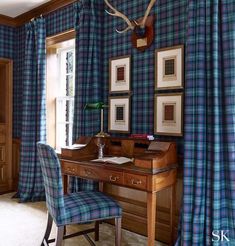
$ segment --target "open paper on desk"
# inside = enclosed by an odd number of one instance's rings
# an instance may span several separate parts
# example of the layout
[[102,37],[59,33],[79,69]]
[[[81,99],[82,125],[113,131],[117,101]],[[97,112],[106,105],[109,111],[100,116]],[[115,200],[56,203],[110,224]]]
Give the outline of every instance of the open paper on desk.
[[74,149],[78,149],[82,148],[86,146],[86,144],[73,144],[73,145],[62,147],[63,148],[73,150]]
[[98,162],[105,162],[115,164],[124,164],[130,162],[131,162],[134,160],[129,158],[123,157],[102,157],[104,158],[96,159],[95,159],[91,161]]

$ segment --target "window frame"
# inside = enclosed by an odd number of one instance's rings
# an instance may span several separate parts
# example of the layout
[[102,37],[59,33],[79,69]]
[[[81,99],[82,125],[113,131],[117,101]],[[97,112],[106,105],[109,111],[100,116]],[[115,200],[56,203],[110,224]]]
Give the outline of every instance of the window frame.
[[[55,82],[60,78],[58,66],[58,50],[68,50],[68,46],[72,47],[72,45],[65,46],[73,39],[75,39],[75,31],[76,30],[72,29],[68,31],[54,36],[48,37],[46,41],[47,55],[47,73],[46,77],[47,81],[47,94],[46,98],[47,104],[47,143],[53,147],[59,147],[56,144],[56,120],[57,116],[56,111],[57,110],[56,105],[56,98],[59,97],[57,87],[56,89]],[[75,40],[73,40],[73,45],[75,50]],[[75,70],[75,61],[74,63],[74,72]],[[61,80],[60,83],[61,85]]]

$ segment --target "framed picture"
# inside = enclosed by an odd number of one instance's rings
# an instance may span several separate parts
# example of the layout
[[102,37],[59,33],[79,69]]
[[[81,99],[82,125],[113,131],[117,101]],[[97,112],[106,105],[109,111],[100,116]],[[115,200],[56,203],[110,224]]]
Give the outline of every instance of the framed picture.
[[121,57],[111,58],[109,61],[109,91],[110,93],[115,92],[129,92],[130,90],[130,74],[131,60],[130,56],[123,56]]
[[109,132],[113,132],[128,133],[130,132],[130,97],[128,96],[121,96],[119,97],[110,97],[109,100],[109,120],[108,124]]
[[155,134],[160,135],[182,136],[183,136],[183,93],[171,93],[167,94],[156,94],[155,96],[155,100],[154,121]]
[[182,45],[178,46],[174,46],[169,48],[157,49],[155,52],[155,88],[156,90],[175,89],[181,89],[183,88],[184,78],[184,47],[185,46]]

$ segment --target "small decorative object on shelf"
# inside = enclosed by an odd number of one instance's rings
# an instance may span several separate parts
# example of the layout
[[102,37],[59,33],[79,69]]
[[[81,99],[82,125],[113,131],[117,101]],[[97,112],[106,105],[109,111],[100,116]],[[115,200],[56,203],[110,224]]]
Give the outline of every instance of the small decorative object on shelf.
[[153,141],[154,140],[154,136],[153,135],[149,135],[147,136],[148,140]]
[[95,103],[89,103],[85,105],[84,109],[86,110],[90,110],[99,109],[101,113],[100,118],[100,132],[96,134],[96,137],[109,137],[109,134],[104,132],[103,127],[104,123],[103,125],[104,118],[103,113],[104,108],[106,108],[109,106],[107,105],[106,105],[102,102],[99,102]]
[[145,134],[131,134],[130,137],[131,138],[145,139],[147,139],[147,136],[149,135]]
[[130,138],[143,139],[147,139],[151,141],[154,140],[154,136],[153,135],[143,134],[132,134],[131,133]]
[[102,159],[104,156],[104,151],[105,143],[102,139],[104,138],[101,137],[97,137],[96,144],[98,147],[98,159]]

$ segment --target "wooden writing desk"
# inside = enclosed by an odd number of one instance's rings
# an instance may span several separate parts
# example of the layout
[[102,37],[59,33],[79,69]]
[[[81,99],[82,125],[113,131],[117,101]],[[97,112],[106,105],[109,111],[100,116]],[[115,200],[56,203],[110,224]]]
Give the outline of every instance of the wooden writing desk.
[[161,150],[146,150],[144,145],[149,145],[148,141],[135,140],[125,139],[109,138],[105,140],[106,147],[105,154],[112,155],[123,154],[121,156],[134,157],[134,162],[118,165],[116,164],[92,162],[90,161],[97,158],[97,147],[96,143],[97,139],[93,138],[85,147],[78,150],[74,150],[62,149],[61,160],[62,172],[64,179],[64,184],[65,190],[67,190],[68,176],[74,176],[99,181],[101,185],[104,181],[115,185],[127,187],[147,192],[147,222],[148,246],[153,246],[155,239],[156,198],[156,192],[157,192],[171,186],[171,210],[170,214],[171,244],[173,244],[174,238],[174,230],[175,188],[177,172],[176,163],[177,162],[176,147],[174,143],[161,144]]

